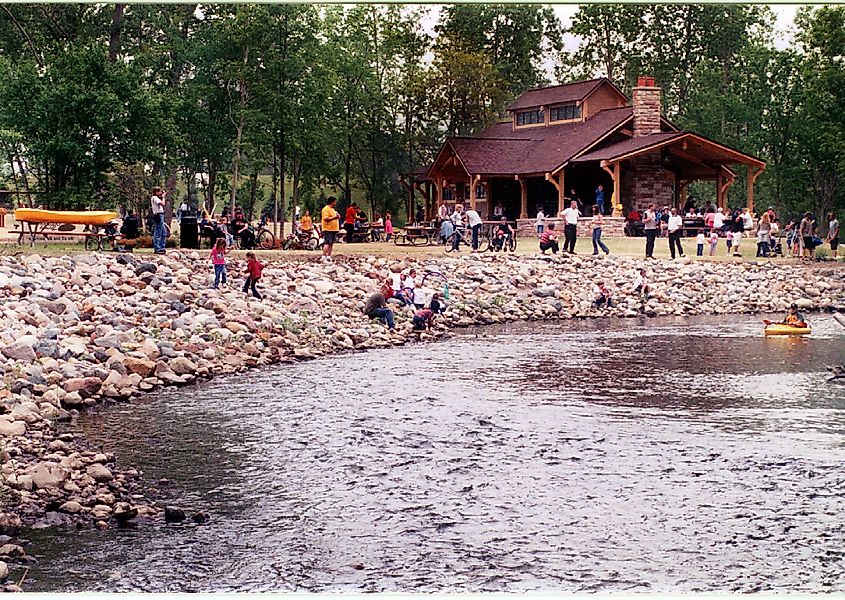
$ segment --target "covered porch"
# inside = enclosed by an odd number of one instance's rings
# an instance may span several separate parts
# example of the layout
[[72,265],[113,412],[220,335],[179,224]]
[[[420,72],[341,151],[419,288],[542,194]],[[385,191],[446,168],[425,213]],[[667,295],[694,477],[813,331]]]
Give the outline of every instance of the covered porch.
[[596,164],[607,173],[611,180],[616,209],[621,202],[623,214],[634,208],[641,212],[652,202],[659,206],[667,205],[681,209],[687,201],[687,186],[694,181],[712,181],[714,185],[713,201],[720,208],[727,208],[728,189],[737,179],[735,167],[746,168],[746,206],[752,213],[754,209],[754,183],[765,167],[765,163],[759,159],[690,132],[671,132],[632,138],[580,156],[570,161],[575,164]]

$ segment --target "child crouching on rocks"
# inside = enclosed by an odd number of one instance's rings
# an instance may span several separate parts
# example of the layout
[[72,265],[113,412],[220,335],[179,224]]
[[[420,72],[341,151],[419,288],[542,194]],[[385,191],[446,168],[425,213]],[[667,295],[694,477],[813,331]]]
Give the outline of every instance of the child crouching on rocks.
[[220,284],[226,285],[226,253],[227,249],[225,239],[218,238],[210,253],[210,257],[214,270],[214,280],[213,289],[219,289]]
[[434,315],[444,312],[444,308],[440,302],[440,297],[438,293],[434,293],[432,297],[428,308],[422,308],[416,311],[413,317],[413,330],[418,331],[422,331],[426,329],[430,329],[432,325]]
[[252,296],[260,300],[263,299],[260,293],[257,291],[256,286],[261,277],[264,266],[258,261],[254,252],[249,252],[246,254],[247,260],[247,267],[246,271],[247,275],[243,288],[243,292],[247,293],[251,288]]

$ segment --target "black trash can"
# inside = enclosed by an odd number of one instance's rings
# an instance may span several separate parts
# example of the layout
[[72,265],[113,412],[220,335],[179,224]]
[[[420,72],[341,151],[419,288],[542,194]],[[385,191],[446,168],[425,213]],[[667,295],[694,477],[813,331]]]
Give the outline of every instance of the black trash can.
[[182,216],[180,223],[180,248],[199,249],[199,237],[197,217],[195,216]]

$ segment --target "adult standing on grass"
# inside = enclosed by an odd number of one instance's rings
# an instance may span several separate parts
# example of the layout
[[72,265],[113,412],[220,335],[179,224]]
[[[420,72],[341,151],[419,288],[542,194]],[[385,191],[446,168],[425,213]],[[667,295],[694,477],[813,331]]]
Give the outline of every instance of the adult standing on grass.
[[667,227],[669,238],[669,247],[672,260],[676,258],[676,247],[681,258],[685,257],[681,242],[681,236],[683,224],[683,218],[679,215],[676,208],[672,208],[670,214],[667,225]]
[[838,220],[837,220],[834,212],[830,212],[828,215],[828,222],[829,220],[827,239],[830,245],[831,255],[834,260],[836,260],[838,256],[838,249],[840,225]]
[[813,229],[812,216],[810,212],[805,212],[804,217],[800,223],[799,232],[803,246],[803,256],[808,258],[812,256],[812,252],[814,247],[813,240]]
[[577,236],[577,230],[578,218],[580,215],[576,201],[572,201],[569,208],[562,211],[562,216],[565,222],[564,231],[565,238],[563,251],[571,254],[575,254],[575,247]]
[[653,256],[654,246],[658,231],[658,222],[654,204],[649,204],[644,214],[643,219],[644,231],[646,238],[646,243],[645,252],[646,258],[654,258]]
[[321,215],[321,224],[324,242],[322,254],[325,260],[330,259],[335,241],[339,230],[339,222],[340,216],[335,209],[336,197],[330,196],[322,210]]
[[166,242],[166,230],[164,221],[165,191],[160,187],[154,187],[152,191],[152,196],[150,201],[152,218],[154,226],[153,233],[153,246],[155,254],[164,254]]
[[466,211],[467,224],[470,228],[471,232],[471,242],[473,251],[477,251],[479,244],[479,235],[482,225],[482,220],[478,212],[475,209],[471,208]]
[[599,246],[607,256],[610,252],[609,249],[601,240],[603,220],[603,216],[598,205],[594,205],[593,208],[593,216],[591,221],[592,233],[593,255],[598,255]]
[[358,207],[356,203],[353,203],[346,208],[345,214],[344,227],[346,234],[345,239],[346,243],[353,243],[354,237],[355,225],[358,213]]

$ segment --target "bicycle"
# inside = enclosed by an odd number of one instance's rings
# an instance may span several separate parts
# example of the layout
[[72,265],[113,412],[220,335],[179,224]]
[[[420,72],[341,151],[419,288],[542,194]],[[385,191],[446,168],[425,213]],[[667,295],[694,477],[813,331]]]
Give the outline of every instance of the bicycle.
[[[254,249],[269,250],[276,248],[276,239],[274,234],[268,229],[261,227],[256,231],[251,225],[249,228],[254,234]],[[241,239],[240,235],[234,235],[233,238],[232,249],[241,249]]]
[[507,234],[503,240],[500,248],[496,241],[496,237],[494,236],[489,238],[486,251],[492,251],[499,252],[497,251],[515,252],[517,247],[517,242],[515,234]]
[[438,287],[441,289],[441,297],[444,299],[449,299],[449,293],[448,280],[442,272],[435,270],[427,270],[423,276],[420,283],[421,287],[427,287],[435,289]]
[[315,232],[314,230],[306,232],[302,231],[293,232],[286,237],[282,244],[282,250],[299,250],[303,249],[310,250],[316,250],[319,246],[319,237],[315,237]]

